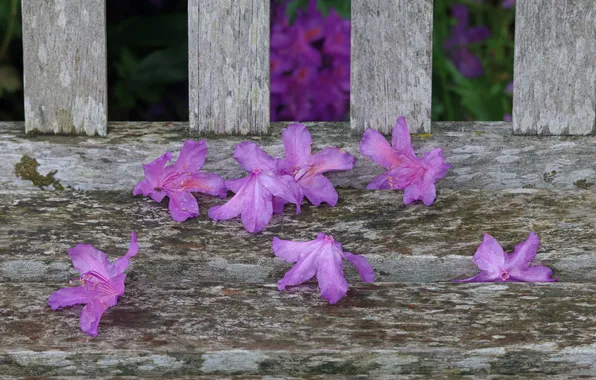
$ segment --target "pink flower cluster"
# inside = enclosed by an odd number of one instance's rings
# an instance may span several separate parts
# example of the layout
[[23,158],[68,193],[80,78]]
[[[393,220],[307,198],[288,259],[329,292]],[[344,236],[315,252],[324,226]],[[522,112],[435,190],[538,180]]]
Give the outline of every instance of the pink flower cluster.
[[346,119],[349,105],[350,77],[350,21],[343,19],[333,9],[325,18],[317,9],[315,0],[311,0],[306,11],[299,11],[295,22],[291,25],[285,13],[285,4],[273,7],[270,46],[270,61],[271,121],[340,121]]

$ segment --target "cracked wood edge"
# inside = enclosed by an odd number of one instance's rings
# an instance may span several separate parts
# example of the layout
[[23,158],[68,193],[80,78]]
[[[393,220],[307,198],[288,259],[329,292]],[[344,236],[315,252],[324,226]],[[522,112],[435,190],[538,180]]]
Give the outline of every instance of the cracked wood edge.
[[[271,247],[272,237],[302,241],[313,240],[320,231],[332,234],[349,251],[365,256],[374,268],[378,281],[431,282],[470,277],[479,272],[471,260],[485,232],[491,234],[510,252],[534,230],[542,240],[535,263],[549,265],[561,281],[588,282],[596,280],[596,192],[587,190],[563,191],[525,189],[497,191],[465,190],[440,190],[435,204],[431,208],[420,204],[404,206],[400,192],[340,189],[337,207],[314,207],[305,203],[301,215],[294,215],[295,206],[287,206],[283,215],[274,216],[265,232],[253,235],[245,231],[239,219],[216,223],[207,217],[208,208],[225,202],[217,197],[199,196],[200,217],[180,224],[172,221],[167,208],[167,200],[160,204],[142,197],[133,197],[128,191],[62,192],[40,191],[9,191],[0,193],[0,282],[66,282],[77,275],[68,259],[67,250],[79,243],[90,243],[107,253],[112,260],[126,252],[132,230],[138,234],[140,252],[130,273],[130,278],[157,283],[175,278],[195,283],[222,281],[258,283],[278,281],[292,265],[274,257]],[[344,267],[349,281],[358,281],[358,274],[347,261]]]
[[[556,136],[548,137],[534,136],[520,137],[511,135],[511,123],[460,123],[436,123],[432,135],[413,136],[413,143],[418,154],[441,146],[448,162],[454,165],[445,179],[437,183],[438,189],[459,189],[464,188],[485,189],[530,188],[559,189],[596,189],[596,136]],[[15,166],[25,154],[36,159],[40,165],[39,170],[42,175],[57,169],[56,177],[62,185],[84,190],[129,190],[143,178],[142,165],[151,161],[169,150],[178,153],[184,139],[188,138],[188,123],[112,123],[107,138],[52,136],[25,136],[22,132],[22,123],[0,123],[0,189],[36,189],[31,182],[15,177]],[[307,123],[313,136],[313,152],[329,146],[341,147],[357,158],[353,171],[326,173],[335,186],[344,187],[364,188],[372,179],[384,170],[359,152],[360,134],[346,134],[347,123]],[[271,136],[191,137],[198,139],[206,138],[209,151],[204,171],[216,172],[228,179],[244,176],[244,172],[231,156],[237,143],[248,140],[254,141],[275,157],[283,157],[284,153],[280,132],[284,124],[275,124]]]

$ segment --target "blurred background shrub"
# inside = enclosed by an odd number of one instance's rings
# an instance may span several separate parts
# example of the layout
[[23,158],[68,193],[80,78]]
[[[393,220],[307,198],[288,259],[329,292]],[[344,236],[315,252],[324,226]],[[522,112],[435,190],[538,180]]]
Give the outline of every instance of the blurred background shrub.
[[[434,0],[432,120],[510,120],[512,94],[514,10],[514,0]],[[107,0],[108,50],[109,120],[188,120],[188,101],[187,0]],[[272,0],[271,37],[271,88],[272,120],[347,120],[349,113],[349,86],[350,0]],[[22,59],[20,0],[0,0],[0,120],[23,120]]]

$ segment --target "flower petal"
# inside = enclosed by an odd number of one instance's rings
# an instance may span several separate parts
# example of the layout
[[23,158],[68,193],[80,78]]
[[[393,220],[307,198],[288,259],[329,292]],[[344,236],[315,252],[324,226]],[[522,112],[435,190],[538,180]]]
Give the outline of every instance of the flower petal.
[[332,244],[324,244],[318,256],[316,265],[317,267],[317,272],[316,274],[322,297],[328,300],[330,304],[335,304],[347,293],[348,285],[343,273],[341,252]]
[[472,262],[478,266],[481,270],[500,275],[504,267],[505,259],[505,253],[500,245],[493,237],[486,233],[485,232],[483,241],[477,250],[473,257]]
[[207,151],[206,140],[197,141],[193,140],[185,140],[181,152],[172,168],[176,172],[183,172],[198,173],[204,164],[208,150]]
[[336,148],[329,147],[322,150],[314,155],[314,164],[312,170],[317,174],[324,173],[329,171],[344,170],[351,170],[355,161],[355,158],[347,152]]
[[413,156],[415,156],[412,146],[411,142],[411,138],[407,124],[405,116],[400,116],[392,130],[392,146],[397,152]]
[[304,194],[313,205],[318,206],[324,202],[333,207],[337,204],[338,195],[332,183],[325,177],[321,174],[317,174],[313,176],[304,176],[298,181],[298,185],[302,188]]
[[214,220],[227,220],[241,215],[244,209],[247,200],[254,196],[253,193],[256,180],[256,176],[252,173],[250,176],[237,180],[227,182],[229,188],[231,184],[232,187],[241,186],[235,190],[237,190],[235,195],[222,206],[215,206],[210,209],[208,213],[210,218]]
[[227,190],[225,182],[219,175],[208,173],[198,172],[188,177],[184,182],[185,190],[191,192],[198,192],[216,196],[225,197],[227,193]]
[[428,170],[425,175],[430,177],[435,182],[446,177],[447,171],[453,166],[445,163],[445,159],[442,153],[442,148],[436,148],[429,152],[425,153],[424,157],[420,161],[423,166]]
[[117,302],[117,297],[105,297],[103,298],[94,300],[86,305],[83,309],[80,316],[80,327],[82,331],[93,337],[98,336],[98,325],[103,314],[109,307],[114,306]]
[[277,197],[273,197],[273,213],[276,214],[282,214],[286,203],[287,203],[283,198]]
[[399,155],[395,152],[383,135],[377,131],[369,128],[364,133],[360,145],[360,149],[362,154],[370,158],[377,163],[388,169],[399,165],[400,163]]
[[391,172],[389,171],[388,171],[376,177],[367,185],[366,189],[373,190],[380,190],[391,189],[391,187],[388,180]]
[[515,268],[522,270],[527,268],[534,259],[537,253],[540,242],[539,238],[537,234],[531,231],[528,238],[523,242],[517,245],[514,250],[511,254],[505,255],[505,263],[507,271],[511,271]]
[[55,310],[77,304],[85,304],[91,302],[100,295],[99,293],[89,290],[84,286],[80,286],[78,287],[74,287],[62,288],[51,294],[48,300],[48,304],[52,310]]
[[[241,218],[245,228],[248,232],[255,233],[259,232],[265,229],[270,222],[273,212],[273,198],[271,193],[260,183],[259,178],[253,182],[252,197],[247,197],[244,203],[244,208],[242,212]],[[264,173],[260,173],[258,177],[265,176]]]
[[155,159],[155,160],[148,164],[143,165],[145,177],[147,179],[156,187],[159,185],[164,174],[165,170],[165,165],[170,161],[172,157],[172,153],[168,151],[163,155]]
[[169,208],[170,214],[173,220],[178,222],[182,222],[190,218],[196,218],[199,214],[199,208],[198,203],[196,199],[192,194],[188,192],[178,191],[168,191],[169,201]]
[[531,266],[527,268],[523,269],[513,269],[509,272],[511,281],[536,282],[554,282],[558,280],[554,278],[551,278],[552,274],[552,269],[546,266],[540,265],[535,266]]
[[374,270],[368,262],[364,256],[352,254],[351,252],[343,252],[344,258],[351,262],[355,266],[359,273],[363,282],[375,282],[375,275]]
[[253,142],[242,142],[236,146],[234,153],[234,157],[246,171],[251,172],[256,169],[267,170],[273,171],[277,169],[277,160],[272,157],[263,151],[258,145]]
[[274,237],[272,244],[272,248],[276,256],[281,258],[288,262],[297,262],[301,254],[305,257],[305,256],[319,249],[324,242],[320,240],[315,240],[304,242],[296,242],[288,240],[284,240]]
[[271,175],[263,172],[258,175],[258,183],[267,191],[272,195],[276,197],[279,197],[289,202],[296,204],[297,208],[296,214],[300,214],[300,207],[304,196],[302,191],[298,185],[292,177],[288,175]]
[[127,253],[123,256],[122,256],[115,260],[110,270],[111,276],[115,276],[124,272],[128,268],[129,264],[129,259],[137,255],[139,248],[137,241],[137,236],[135,232],[131,232],[131,241]]
[[225,185],[227,189],[235,193],[239,193],[240,188],[252,177],[248,176],[242,178],[230,180],[225,180]]
[[68,250],[68,254],[72,261],[73,265],[80,273],[82,275],[89,272],[94,272],[104,277],[106,280],[110,278],[110,271],[111,265],[105,253],[97,249],[90,244],[79,244],[76,246]]
[[433,181],[425,177],[421,180],[413,183],[404,188],[404,204],[409,204],[417,200],[421,200],[426,206],[430,206],[434,201],[436,197],[436,189]]
[[288,286],[298,285],[313,278],[317,272],[317,254],[321,248],[317,248],[316,250],[301,256],[299,261],[286,273],[282,279],[278,281],[278,290],[284,290]]
[[499,273],[491,273],[486,271],[482,271],[477,275],[470,278],[464,279],[456,279],[451,281],[456,282],[465,283],[470,282],[503,282],[502,278],[501,278]]
[[286,128],[282,133],[282,138],[286,153],[286,161],[288,162],[290,167],[294,167],[308,163],[311,155],[311,149],[312,139],[310,133],[304,124],[293,123]]
[[135,186],[132,193],[134,196],[141,194],[144,196],[148,196],[149,195],[155,190],[155,186],[147,179],[143,179],[135,185]]

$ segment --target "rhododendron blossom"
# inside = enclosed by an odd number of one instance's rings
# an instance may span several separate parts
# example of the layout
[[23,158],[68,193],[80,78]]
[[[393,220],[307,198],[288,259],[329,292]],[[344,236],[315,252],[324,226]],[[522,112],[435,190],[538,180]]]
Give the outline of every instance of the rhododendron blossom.
[[404,204],[409,204],[420,199],[425,205],[429,206],[434,202],[436,195],[435,182],[444,178],[451,165],[445,163],[441,148],[437,148],[424,154],[422,158],[416,157],[411,144],[411,139],[405,117],[400,116],[392,131],[392,147],[387,141],[383,135],[377,131],[369,128],[364,132],[360,147],[361,153],[387,169],[387,171],[377,177],[368,185],[366,189],[404,189]]
[[200,172],[206,158],[207,152],[206,142],[203,140],[199,142],[191,140],[186,140],[179,156],[173,165],[165,166],[172,158],[172,153],[168,152],[148,164],[144,165],[145,179],[139,182],[133,190],[133,195],[140,195],[149,196],[157,202],[161,202],[165,196],[169,196],[169,208],[172,219],[176,221],[181,222],[199,215],[199,207],[196,199],[191,193],[198,192],[216,196],[225,197],[227,193],[224,180],[219,176],[215,174]]
[[343,251],[343,246],[330,235],[319,233],[316,239],[308,242],[297,242],[284,240],[274,237],[272,245],[275,255],[287,261],[296,263],[278,283],[279,290],[285,290],[287,286],[298,285],[316,276],[322,297],[332,304],[336,303],[347,293],[348,285],[343,272],[343,259],[348,260],[355,266],[364,282],[374,282],[375,276],[374,271],[366,259],[362,256]]
[[300,214],[300,205],[303,199],[303,193],[293,178],[289,175],[280,173],[277,160],[267,154],[253,142],[245,142],[238,144],[234,152],[234,157],[246,171],[250,173],[247,177],[225,182],[228,189],[236,193],[225,205],[212,207],[209,211],[209,216],[215,220],[227,220],[241,215],[242,221],[246,230],[252,233],[259,232],[266,228],[272,216],[274,205],[274,197],[279,201],[278,207],[283,208],[283,203],[290,202],[296,204],[297,208],[296,214]]
[[492,236],[485,234],[484,239],[474,255],[472,261],[483,271],[474,277],[461,280],[453,280],[456,282],[552,282],[558,279],[551,278],[552,270],[546,266],[540,265],[530,265],[536,255],[540,242],[537,234],[531,232],[527,240],[517,245],[512,253],[508,254]]
[[86,304],[81,313],[80,324],[81,330],[89,335],[94,337],[98,335],[98,325],[103,314],[109,307],[115,306],[120,296],[124,295],[126,274],[122,273],[129,267],[129,259],[138,253],[137,235],[132,231],[131,241],[128,252],[110,264],[106,254],[89,244],[79,244],[75,247],[68,250],[69,255],[75,268],[80,274],[80,278],[70,282],[80,284],[76,287],[63,288],[53,293],[49,298],[48,303],[52,310],[55,310],[77,304]]
[[312,138],[306,126],[302,124],[291,124],[281,133],[286,152],[286,158],[280,162],[282,172],[291,174],[306,196],[313,205],[317,206],[324,202],[332,206],[337,205],[338,195],[333,185],[323,174],[330,171],[341,170],[351,170],[355,160],[350,154],[337,148],[328,147],[311,156]]

